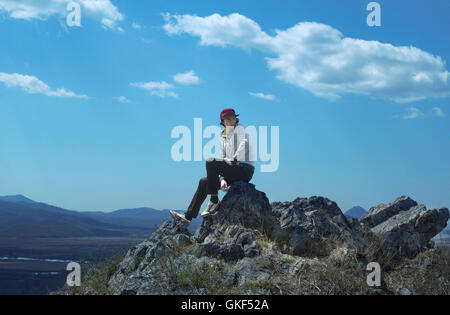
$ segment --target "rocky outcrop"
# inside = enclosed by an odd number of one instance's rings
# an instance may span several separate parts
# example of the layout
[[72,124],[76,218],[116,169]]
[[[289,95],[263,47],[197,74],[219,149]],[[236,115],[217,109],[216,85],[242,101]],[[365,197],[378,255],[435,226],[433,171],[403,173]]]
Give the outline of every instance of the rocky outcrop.
[[277,225],[271,235],[272,239],[279,240],[280,238],[286,242],[292,250],[293,254],[300,256],[323,256],[328,255],[330,250],[329,246],[331,240],[340,241],[344,241],[351,247],[359,248],[363,246],[361,237],[352,229],[350,224],[339,208],[336,203],[326,198],[317,196],[313,196],[309,198],[298,198],[291,202],[276,202],[272,203],[272,208],[273,214],[277,219]]
[[266,229],[272,229],[275,223],[272,213],[272,209],[268,199],[264,193],[257,190],[253,184],[243,182],[239,182],[232,185],[222,201],[219,209],[215,215],[205,218],[200,226],[197,230],[194,237],[198,243],[206,244],[216,242],[218,238],[225,237],[225,243],[236,244],[249,248],[256,239],[253,231],[258,231],[262,233],[270,233]]
[[[218,212],[204,220],[193,236],[179,220],[167,221],[146,240],[130,249],[109,280],[108,286],[114,294],[226,294],[233,293],[266,294],[275,292],[295,292],[294,288],[317,269],[330,274],[324,278],[321,273],[312,283],[324,280],[331,290],[336,290],[336,284],[330,285],[328,279],[337,275],[323,264],[346,267],[350,263],[358,264],[352,268],[365,272],[364,259],[358,261],[369,246],[366,236],[367,232],[379,236],[384,250],[396,253],[400,257],[413,257],[428,246],[430,239],[445,227],[449,214],[446,208],[429,210],[404,195],[390,204],[373,207],[359,220],[347,220],[335,202],[323,197],[298,198],[290,202],[270,202],[264,193],[255,189],[253,184],[238,182],[232,185],[222,201]],[[343,283],[349,282],[345,273],[339,280]],[[291,283],[292,287],[286,288],[287,283]],[[358,274],[357,280],[365,275]],[[349,290],[355,291],[353,284]]]
[[[394,202],[393,206],[397,206],[397,208],[403,208],[397,214],[391,217],[387,218],[383,221],[372,227],[371,231],[380,236],[384,249],[396,256],[398,258],[405,257],[412,258],[428,246],[433,247],[430,243],[431,239],[446,227],[449,216],[449,212],[447,208],[427,210],[424,204],[412,206],[408,209],[399,205]],[[404,200],[397,199],[399,204],[404,202]]]
[[150,236],[150,238],[130,249],[123,260],[119,265],[116,272],[109,281],[108,285],[114,289],[113,292],[120,294],[157,294],[162,293],[164,288],[161,285],[161,280],[168,280],[165,275],[161,270],[163,266],[160,263],[161,258],[166,256],[177,246],[183,246],[191,243],[190,234],[185,225],[178,221],[166,221],[161,225],[159,229]]
[[386,205],[382,203],[380,205],[370,208],[368,212],[362,216],[359,220],[361,223],[370,228],[371,228],[383,222],[402,211],[408,210],[412,207],[418,204],[413,200],[408,197],[403,195],[395,200],[395,201]]

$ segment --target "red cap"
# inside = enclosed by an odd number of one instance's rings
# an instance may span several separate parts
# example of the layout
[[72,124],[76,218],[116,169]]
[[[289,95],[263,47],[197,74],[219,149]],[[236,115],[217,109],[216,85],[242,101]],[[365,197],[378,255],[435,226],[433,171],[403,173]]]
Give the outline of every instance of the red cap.
[[222,111],[220,115],[220,119],[223,120],[225,117],[230,115],[239,116],[239,115],[240,114],[236,115],[234,109],[228,108]]

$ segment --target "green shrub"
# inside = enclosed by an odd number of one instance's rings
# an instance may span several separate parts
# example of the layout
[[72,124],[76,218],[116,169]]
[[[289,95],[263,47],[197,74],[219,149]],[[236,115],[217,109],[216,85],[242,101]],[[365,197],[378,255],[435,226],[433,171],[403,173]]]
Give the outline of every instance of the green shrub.
[[277,245],[280,249],[284,249],[284,248],[289,246],[289,232],[286,230],[281,230],[275,237],[275,241]]

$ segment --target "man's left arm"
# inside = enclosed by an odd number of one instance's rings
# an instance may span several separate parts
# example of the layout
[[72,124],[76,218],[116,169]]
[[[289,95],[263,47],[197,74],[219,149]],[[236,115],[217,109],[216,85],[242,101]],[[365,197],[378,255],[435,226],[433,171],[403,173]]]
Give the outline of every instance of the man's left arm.
[[237,151],[236,149],[234,156],[233,154],[232,160],[237,161],[241,161],[245,160],[245,147],[248,143],[249,142],[248,138],[248,134],[243,126],[239,126],[235,128],[236,141],[235,141],[234,145],[237,145]]

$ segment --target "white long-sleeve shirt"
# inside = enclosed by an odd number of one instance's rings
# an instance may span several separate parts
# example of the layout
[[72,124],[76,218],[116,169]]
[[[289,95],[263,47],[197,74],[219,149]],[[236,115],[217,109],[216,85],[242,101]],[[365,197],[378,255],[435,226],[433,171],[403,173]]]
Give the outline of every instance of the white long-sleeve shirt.
[[254,155],[253,146],[251,138],[243,125],[238,124],[234,127],[228,127],[222,131],[222,158],[226,158],[244,163],[251,164],[254,168]]

